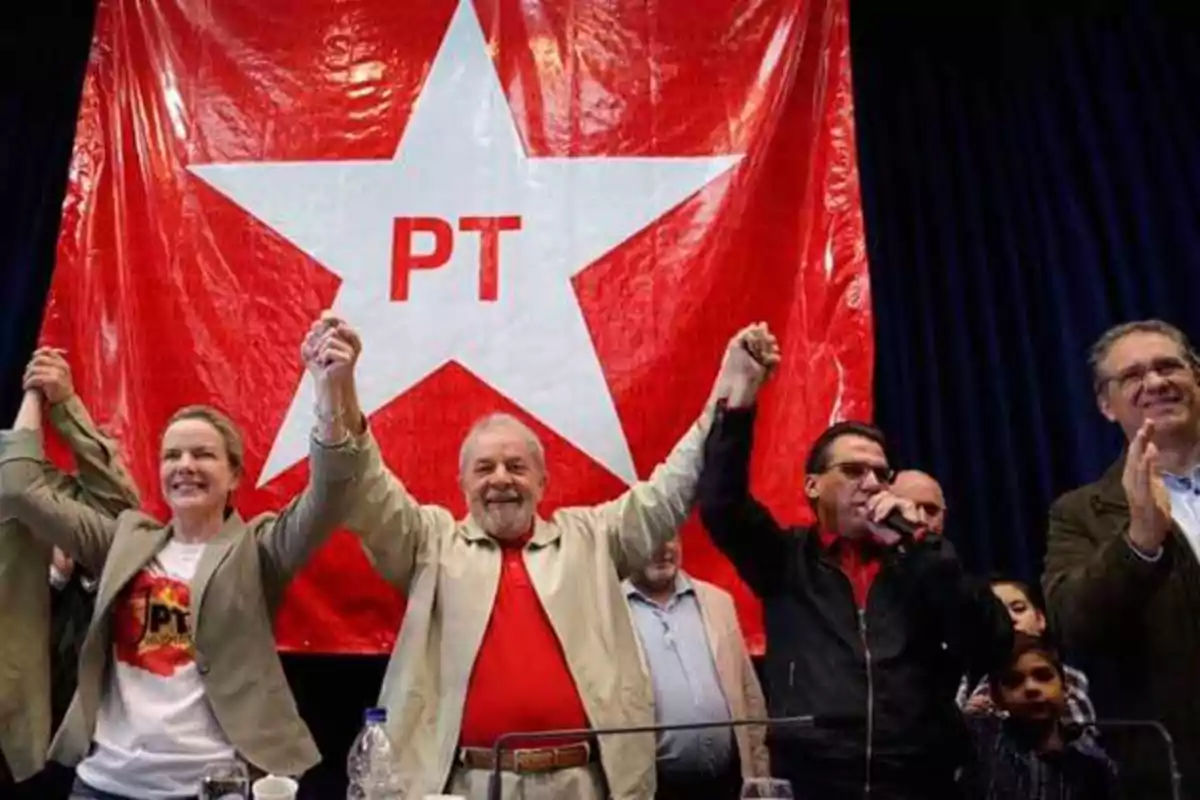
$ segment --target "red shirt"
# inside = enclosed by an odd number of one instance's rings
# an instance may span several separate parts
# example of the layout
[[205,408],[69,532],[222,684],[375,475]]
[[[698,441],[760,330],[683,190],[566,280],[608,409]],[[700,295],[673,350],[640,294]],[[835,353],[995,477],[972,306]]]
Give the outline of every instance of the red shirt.
[[[501,573],[492,612],[469,680],[462,721],[460,740],[462,746],[490,748],[501,734],[514,731],[539,731],[591,727],[561,646],[532,584],[523,559],[523,547],[530,539],[530,534],[516,541],[500,542],[502,557]],[[574,743],[581,739],[508,742],[508,747],[545,747]]]
[[851,583],[856,604],[859,609],[865,608],[869,590],[881,568],[880,549],[873,540],[866,537],[855,539],[848,539],[819,527],[818,534],[820,547],[830,555]]

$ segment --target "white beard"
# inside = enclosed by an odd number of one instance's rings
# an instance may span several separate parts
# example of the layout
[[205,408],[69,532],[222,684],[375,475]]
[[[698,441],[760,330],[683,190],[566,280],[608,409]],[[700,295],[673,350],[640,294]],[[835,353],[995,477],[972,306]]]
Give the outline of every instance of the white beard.
[[481,513],[476,515],[476,523],[491,536],[507,538],[521,535],[530,529],[533,517],[532,511],[527,504],[485,505]]

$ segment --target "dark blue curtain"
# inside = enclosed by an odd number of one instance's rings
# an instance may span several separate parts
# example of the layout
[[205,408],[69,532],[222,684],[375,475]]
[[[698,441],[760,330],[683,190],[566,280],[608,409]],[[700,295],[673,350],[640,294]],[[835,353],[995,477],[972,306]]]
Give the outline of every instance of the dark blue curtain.
[[0,282],[3,305],[0,315],[0,420],[11,421],[20,400],[20,379],[40,326],[45,295],[49,286],[74,129],[94,17],[94,0],[36,0],[9,3],[0,13]]
[[948,532],[970,565],[1035,579],[1040,575],[1048,505],[1061,492],[1094,479],[1119,455],[1122,438],[1097,412],[1085,358],[1089,345],[1111,324],[1154,315],[1175,323],[1195,338],[1200,332],[1200,36],[1194,23],[1144,13],[1068,20],[1017,14],[948,18],[915,12],[906,4],[852,3],[851,30],[861,177],[877,331],[876,418],[891,437],[898,462],[930,471],[945,484],[950,508]]

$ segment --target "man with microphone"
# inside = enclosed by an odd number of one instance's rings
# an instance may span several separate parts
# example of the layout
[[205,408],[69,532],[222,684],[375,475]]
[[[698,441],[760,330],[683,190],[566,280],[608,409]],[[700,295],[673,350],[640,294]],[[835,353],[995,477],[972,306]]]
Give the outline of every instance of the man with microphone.
[[771,761],[778,776],[791,781],[800,800],[835,800],[870,797],[879,800],[938,800],[955,796],[954,775],[967,753],[964,727],[953,697],[963,671],[984,673],[1011,648],[1012,627],[1006,612],[985,583],[965,577],[949,543],[940,537],[925,538],[915,506],[890,492],[891,471],[881,431],[861,422],[839,422],[818,436],[807,457],[803,490],[818,520],[812,527],[783,527],[749,493],[749,469],[757,393],[779,355],[775,339],[762,331],[745,343],[761,367],[739,372],[706,440],[704,467],[697,490],[702,518],[714,541],[762,601],[767,638],[766,677],[771,717],[814,714],[819,722],[814,728],[778,728],[768,733]]

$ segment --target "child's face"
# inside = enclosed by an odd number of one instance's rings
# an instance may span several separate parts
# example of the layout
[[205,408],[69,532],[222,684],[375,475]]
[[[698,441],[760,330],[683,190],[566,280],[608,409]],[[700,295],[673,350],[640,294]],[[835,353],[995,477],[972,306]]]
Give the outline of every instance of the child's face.
[[1025,721],[1045,721],[1061,717],[1065,706],[1065,701],[1062,677],[1056,666],[1039,653],[1024,653],[1000,678],[1000,705],[1014,718]]
[[1007,583],[997,583],[992,585],[993,594],[1003,603],[1008,611],[1013,623],[1014,629],[1032,636],[1040,636],[1044,633],[1046,626],[1045,618],[1041,611],[1034,605],[1019,586]]

